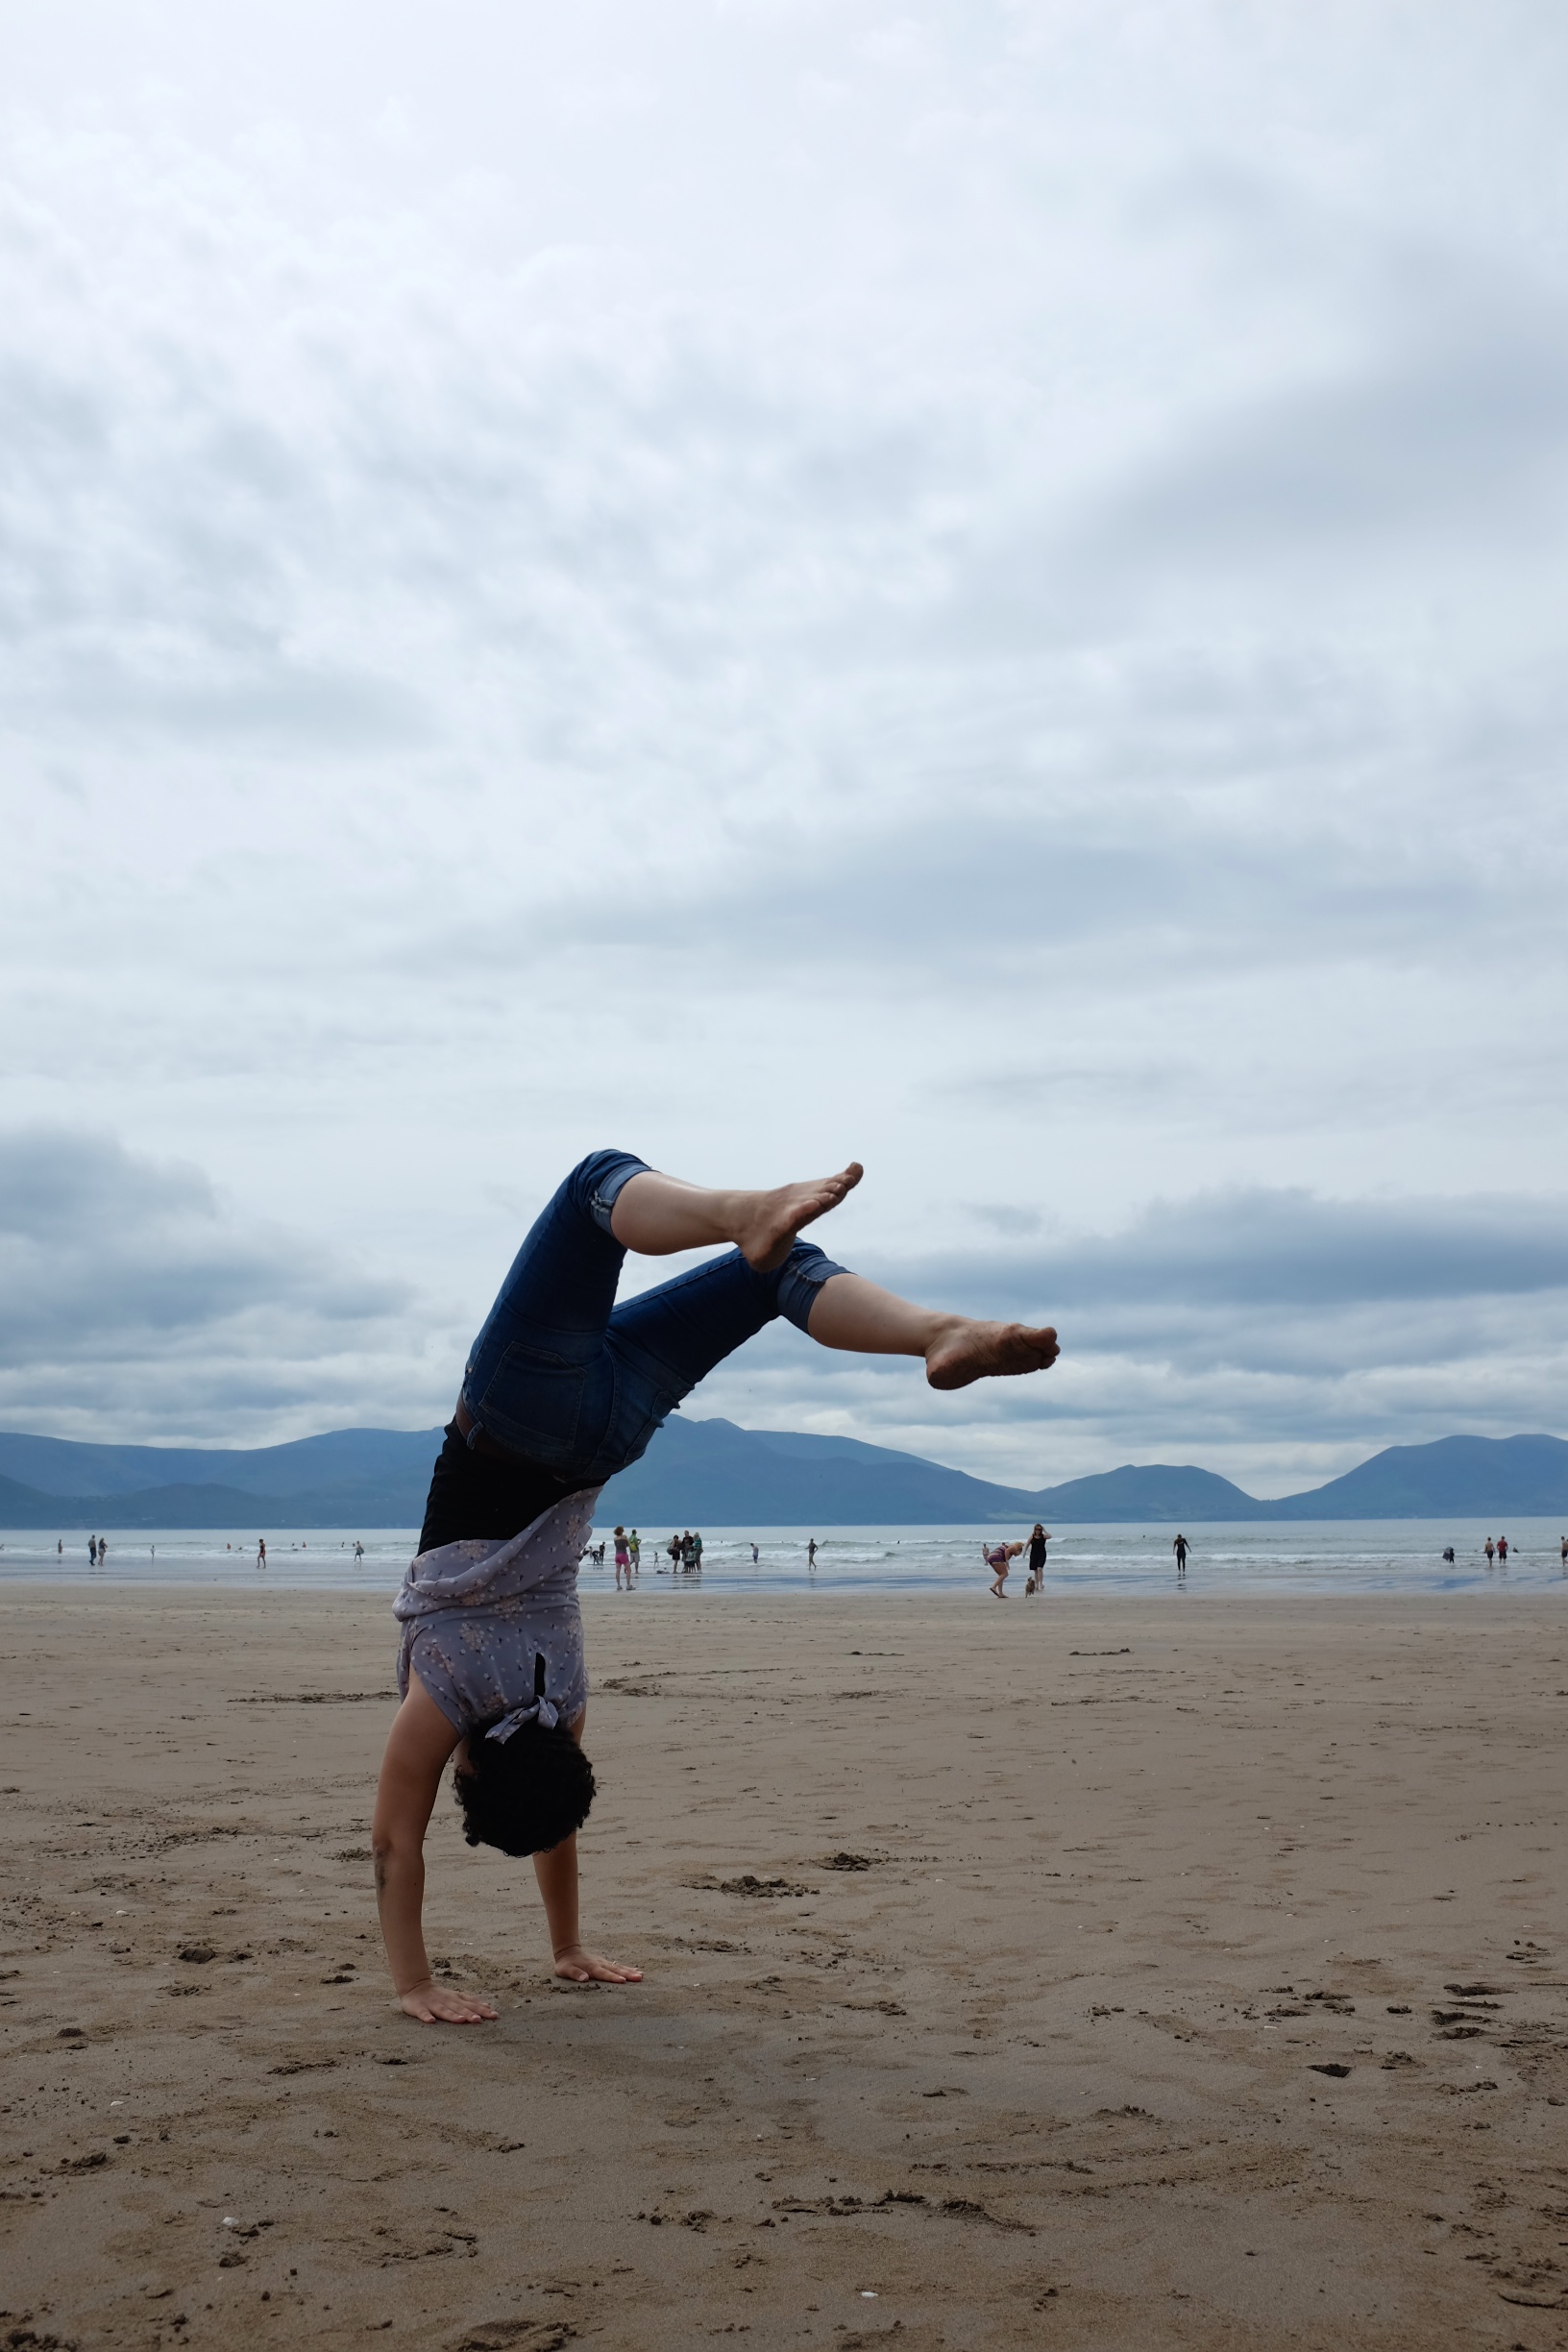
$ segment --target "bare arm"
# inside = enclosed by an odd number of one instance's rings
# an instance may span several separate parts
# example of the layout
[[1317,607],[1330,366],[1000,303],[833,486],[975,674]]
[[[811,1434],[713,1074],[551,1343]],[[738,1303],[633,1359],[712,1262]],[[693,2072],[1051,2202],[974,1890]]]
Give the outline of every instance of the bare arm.
[[385,1948],[401,2008],[422,2021],[476,2022],[495,2019],[495,2007],[432,1984],[422,1930],[424,1878],[423,1841],[445,1765],[458,1744],[459,1735],[415,1677],[394,1722],[381,1766],[372,1833],[379,1911]]
[[555,1975],[575,1982],[633,1983],[642,1981],[642,1970],[620,1964],[586,1949],[580,1942],[578,1920],[578,1886],[576,1838],[575,1833],[558,1846],[533,1856],[535,1874],[547,1915]]
[[[643,1971],[610,1961],[584,1948],[579,1933],[577,1843],[576,1832],[555,1847],[533,1855],[535,1875],[546,1912],[555,1974],[570,1981],[622,1983],[642,1981]],[[585,1707],[568,1727],[574,1739],[580,1745],[586,1718]]]

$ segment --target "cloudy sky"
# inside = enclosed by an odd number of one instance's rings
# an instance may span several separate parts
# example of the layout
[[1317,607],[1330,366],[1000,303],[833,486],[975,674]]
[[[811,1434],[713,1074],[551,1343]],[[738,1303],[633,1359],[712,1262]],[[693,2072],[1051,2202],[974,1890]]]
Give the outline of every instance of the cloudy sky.
[[921,1295],[1059,1321],[1065,1357],[1049,1379],[936,1398],[912,1365],[861,1366],[774,1332],[698,1392],[696,1412],[858,1434],[1031,1485],[1129,1460],[1199,1460],[1269,1493],[1316,1482],[1387,1442],[1568,1427],[1568,1127],[1563,1082],[1568,565],[1568,16],[1534,0],[1002,0],[901,9],[862,0],[56,0],[0,15],[0,1423],[67,1435],[253,1443],[351,1423],[434,1424],[522,1227],[569,1163],[608,1140],[699,1180],[767,1181],[865,1159],[834,1252]]

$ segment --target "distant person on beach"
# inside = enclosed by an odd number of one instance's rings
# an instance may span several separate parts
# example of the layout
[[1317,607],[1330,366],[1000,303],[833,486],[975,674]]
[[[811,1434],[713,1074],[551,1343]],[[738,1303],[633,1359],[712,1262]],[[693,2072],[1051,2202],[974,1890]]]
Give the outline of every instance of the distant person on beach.
[[107,1558],[109,1546],[106,1538],[99,1538],[98,1545],[98,1564],[101,1568]]
[[807,1555],[808,1570],[814,1571],[819,1545],[813,1536],[808,1542]]
[[1495,1549],[1493,1540],[1489,1534],[1485,1540],[1483,1548],[1489,1569],[1493,1566]]
[[[61,1537],[57,1542],[57,1556],[63,1557],[63,1543]],[[1564,1557],[1568,1560],[1568,1539],[1565,1539],[1564,1552]]]
[[1013,1558],[1021,1555],[1024,1549],[1022,1543],[1007,1543],[998,1541],[990,1547],[982,1546],[983,1556],[994,1579],[989,1588],[995,1597],[1005,1598],[1005,1582]]
[[1498,1539],[1498,1558],[1500,1564],[1506,1564],[1508,1555],[1508,1543],[1506,1535],[1500,1535]]
[[671,1574],[675,1573],[678,1568],[680,1557],[680,1538],[678,1534],[673,1533],[667,1548],[671,1565]]
[[353,1553],[356,1565],[362,1561],[365,1552],[365,1548],[361,1540],[355,1539],[353,1548]]
[[266,1548],[264,1538],[258,1538],[257,1560],[258,1567],[264,1568],[267,1563]]
[[1559,1544],[1559,1556],[1563,1565],[1568,1566],[1568,1533],[1561,1537]]
[[630,1582],[630,1552],[624,1527],[618,1524],[614,1531],[614,1562],[616,1590],[622,1589],[624,1577],[628,1590]]
[[[753,1563],[758,1564],[760,1557],[759,1548],[756,1542],[752,1541],[750,1546]],[[1568,1539],[1564,1540],[1564,1558],[1568,1561]]]
[[1028,1549],[1028,1574],[1025,1589],[1026,1596],[1037,1594],[1042,1589],[1043,1569],[1047,1559],[1048,1532],[1043,1530],[1042,1523],[1037,1521],[1029,1540]]
[[638,1530],[634,1527],[630,1531],[628,1539],[629,1565],[631,1574],[634,1578],[640,1571],[640,1537]]
[[1445,1548],[1441,1556],[1444,1562],[1451,1565],[1455,1564],[1456,1557],[1455,1549],[1452,1545]]
[[702,1561],[703,1540],[699,1530],[693,1532],[692,1543],[693,1565],[696,1572],[700,1573]]
[[95,1566],[97,1561],[97,1539],[95,1534],[90,1534],[89,1539],[88,1551],[89,1558],[89,1563]]
[[695,1564],[695,1554],[691,1530],[684,1530],[680,1540],[679,1556],[682,1573],[690,1573]]
[[[585,1948],[579,1932],[576,1834],[594,1799],[594,1773],[580,1747],[588,1697],[576,1572],[603,1484],[641,1455],[670,1411],[717,1364],[781,1313],[821,1346],[862,1354],[923,1358],[927,1382],[938,1390],[1049,1368],[1059,1353],[1054,1330],[974,1320],[909,1303],[852,1273],[799,1237],[800,1229],[838,1206],[863,1176],[858,1163],[832,1177],[767,1191],[708,1190],[663,1176],[630,1154],[601,1150],[574,1168],[528,1233],[472,1350],[432,1477],[419,1546],[394,1607],[404,1631],[397,1671],[402,1701],[384,1752],[372,1833],[378,1898],[388,1960],[402,2009],[418,2021],[475,2023],[497,2016],[489,2000],[433,1981],[422,1931],[425,1831],[449,1760],[468,1840],[533,1859],[557,1976],[576,1982],[633,1983],[642,1972]],[[615,1292],[627,1249],[655,1257],[728,1243],[723,1254],[618,1304]]]
[[1185,1578],[1188,1548],[1185,1534],[1179,1532],[1172,1547],[1176,1559],[1179,1579]]

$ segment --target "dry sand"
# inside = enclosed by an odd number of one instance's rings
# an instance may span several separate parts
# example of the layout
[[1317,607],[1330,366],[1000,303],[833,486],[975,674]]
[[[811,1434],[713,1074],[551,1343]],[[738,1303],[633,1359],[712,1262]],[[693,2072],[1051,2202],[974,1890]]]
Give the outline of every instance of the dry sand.
[[394,1647],[384,1598],[10,1588],[3,1597],[6,1826],[1,2345],[353,2345],[664,2347],[747,2334],[756,2345],[1167,2347],[1568,2346],[1568,1956],[1555,1880],[1568,1709],[1568,1647],[1558,1597],[1138,1604],[720,1598],[645,1590],[589,1601],[590,1739],[603,1792],[584,1842],[585,1930],[600,1948],[648,1967],[641,1989],[552,1987],[528,1868],[463,1848],[444,1796],[430,1835],[430,1950],[502,2004],[491,2028],[422,2028],[392,2010],[376,1933],[365,1837]]

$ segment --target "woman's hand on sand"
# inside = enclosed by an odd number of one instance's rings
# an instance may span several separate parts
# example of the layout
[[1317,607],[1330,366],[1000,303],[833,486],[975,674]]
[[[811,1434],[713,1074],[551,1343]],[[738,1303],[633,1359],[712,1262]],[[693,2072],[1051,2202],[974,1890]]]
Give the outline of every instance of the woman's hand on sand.
[[631,1983],[642,1981],[643,1972],[640,1969],[617,1964],[588,1950],[579,1945],[565,1947],[554,1954],[553,1973],[558,1977],[576,1982]]
[[495,2007],[484,2001],[434,1984],[430,1979],[399,1994],[399,2006],[406,2014],[423,2022],[444,2022],[466,2023],[495,2021],[499,2015]]

